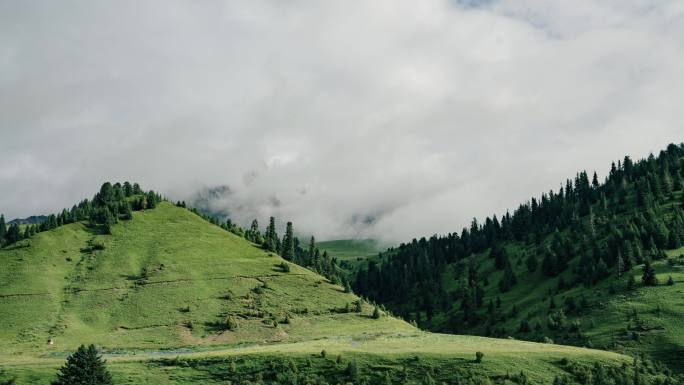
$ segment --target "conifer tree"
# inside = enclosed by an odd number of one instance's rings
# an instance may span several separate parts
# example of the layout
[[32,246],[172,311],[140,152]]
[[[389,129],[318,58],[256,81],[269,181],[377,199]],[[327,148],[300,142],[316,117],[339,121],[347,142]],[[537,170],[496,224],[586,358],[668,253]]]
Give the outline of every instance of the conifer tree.
[[5,220],[4,215],[0,214],[0,248],[4,245],[6,237],[7,231],[6,223]]
[[315,243],[315,239],[313,235],[312,235],[310,239],[309,248],[307,256],[306,264],[309,266],[312,265],[316,254],[317,250]]
[[247,239],[253,242],[258,243],[258,238],[260,238],[259,224],[258,223],[257,219],[254,219],[251,224],[249,231],[247,233]]
[[292,222],[287,222],[286,231],[282,244],[281,254],[284,259],[291,261],[294,259],[295,250],[294,247],[294,240],[293,227]]
[[269,224],[266,230],[264,242],[264,246],[267,250],[276,252],[278,249],[278,237],[276,232],[275,223],[275,218],[271,216],[269,222]]
[[17,223],[12,223],[14,224],[10,225],[7,231],[6,238],[6,242],[7,244],[11,244],[17,242],[22,239],[22,238],[19,226]]
[[499,284],[499,288],[501,292],[507,292],[513,286],[517,283],[517,279],[512,269],[510,262],[507,262],[505,267],[503,276]]
[[52,385],[112,385],[113,383],[111,376],[106,367],[105,361],[100,357],[98,352],[94,345],[86,347],[82,344],[73,355],[67,356],[67,361],[64,366],[60,369],[56,380],[52,382]]
[[656,286],[658,283],[654,268],[652,267],[650,262],[646,261],[643,268],[642,282],[644,285],[651,286]]

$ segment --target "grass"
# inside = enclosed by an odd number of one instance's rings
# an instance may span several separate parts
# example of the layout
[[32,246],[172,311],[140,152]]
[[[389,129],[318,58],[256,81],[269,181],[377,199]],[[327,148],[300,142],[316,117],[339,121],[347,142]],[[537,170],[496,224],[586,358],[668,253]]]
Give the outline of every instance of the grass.
[[[614,367],[630,363],[629,358],[614,353],[563,346],[469,336],[444,335],[419,332],[405,334],[373,334],[319,339],[301,342],[184,353],[140,352],[135,356],[107,355],[110,369],[119,383],[152,384],[182,384],[201,383],[224,384],[229,371],[229,363],[235,361],[245,368],[260,363],[264,366],[272,361],[281,363],[292,361],[302,368],[310,365],[320,372],[326,368],[337,368],[339,373],[351,361],[357,363],[368,376],[377,376],[389,370],[396,374],[406,367],[410,369],[412,378],[420,379],[427,370],[447,381],[456,373],[496,378],[523,371],[533,383],[548,383],[556,376],[566,373],[560,363],[567,361],[589,365],[598,362]],[[56,357],[38,363],[6,365],[7,372],[25,383],[48,384],[60,362]],[[484,353],[484,361],[479,364],[474,362],[476,350]],[[342,361],[339,365],[334,362],[339,355]],[[324,349],[327,353],[324,359],[320,354]]]
[[[358,298],[310,271],[292,264],[288,273],[279,268],[283,259],[209,223],[185,209],[163,202],[156,209],[134,213],[134,219],[114,225],[112,235],[95,235],[83,222],[62,226],[1,250],[0,291],[0,367],[25,384],[47,384],[67,354],[79,345],[93,343],[102,349],[119,384],[215,384],[227,382],[226,360],[243,360],[245,370],[272,360],[294,360],[302,366],[325,349],[331,357],[342,355],[345,360],[358,360],[363,371],[371,376],[380,368],[409,368],[417,377],[430,367],[438,378],[446,378],[453,365],[493,378],[512,370],[526,370],[535,381],[547,381],[564,370],[557,364],[563,357],[587,363],[601,362],[615,366],[630,359],[613,353],[562,346],[485,338],[424,333],[404,321],[385,315],[377,320],[371,318],[372,306],[365,305],[362,313],[345,313],[340,311]],[[339,375],[329,359],[313,365],[332,379]],[[472,364],[476,350],[486,353],[483,364]],[[226,331],[225,320],[229,316],[237,320],[237,328]],[[179,356],[183,364],[163,360]],[[96,243],[104,246],[100,251],[92,247]]]
[[336,258],[341,261],[353,261],[359,259],[359,258],[364,259],[368,257],[377,255],[377,254],[386,250],[390,246],[388,246],[377,240],[373,239],[348,239],[344,240],[334,240],[319,242],[317,242],[317,246],[323,251],[327,251],[330,256]]

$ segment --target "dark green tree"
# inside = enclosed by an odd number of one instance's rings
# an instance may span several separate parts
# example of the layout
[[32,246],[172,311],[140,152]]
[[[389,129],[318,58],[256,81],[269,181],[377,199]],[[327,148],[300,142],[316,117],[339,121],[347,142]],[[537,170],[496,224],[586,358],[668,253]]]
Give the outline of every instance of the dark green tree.
[[655,286],[659,283],[658,282],[654,269],[649,261],[646,261],[643,268],[642,283],[647,286]]
[[94,345],[87,346],[81,345],[76,352],[68,357],[65,365],[61,367],[57,375],[57,379],[52,382],[52,385],[112,385],[113,383],[111,376],[106,367],[106,363],[100,356]]
[[5,220],[4,215],[0,214],[0,247],[2,247],[5,242],[7,232],[7,228]]
[[295,253],[294,240],[293,227],[292,222],[287,222],[286,231],[281,246],[281,256],[285,259],[291,261],[294,259]]
[[510,263],[507,263],[504,269],[504,273],[499,283],[500,292],[507,292],[513,286],[517,283],[517,279],[511,267]]
[[6,238],[6,242],[7,244],[11,244],[17,242],[22,239],[22,237],[19,225],[16,223],[12,223],[14,224],[10,225],[7,231]]
[[278,250],[278,236],[276,232],[275,222],[275,218],[271,216],[269,222],[269,224],[266,230],[264,240],[264,248],[270,251],[274,252]]

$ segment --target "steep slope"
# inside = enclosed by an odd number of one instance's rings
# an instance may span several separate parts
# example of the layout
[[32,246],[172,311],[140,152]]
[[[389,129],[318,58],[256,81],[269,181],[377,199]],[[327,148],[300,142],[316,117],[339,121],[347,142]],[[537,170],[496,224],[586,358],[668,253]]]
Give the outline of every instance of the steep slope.
[[[557,192],[551,191],[520,205],[513,214],[507,213],[499,220],[494,216],[473,224],[462,232],[412,241],[381,255],[380,260],[371,260],[355,277],[355,290],[430,330],[455,333],[517,338],[598,347],[629,353],[643,352],[683,372],[684,331],[681,321],[684,317],[684,304],[681,300],[684,260],[679,257],[684,238],[684,145],[671,145],[658,155],[636,162],[627,157],[613,166],[604,183],[582,171]],[[644,270],[653,271],[658,282],[642,278]]]

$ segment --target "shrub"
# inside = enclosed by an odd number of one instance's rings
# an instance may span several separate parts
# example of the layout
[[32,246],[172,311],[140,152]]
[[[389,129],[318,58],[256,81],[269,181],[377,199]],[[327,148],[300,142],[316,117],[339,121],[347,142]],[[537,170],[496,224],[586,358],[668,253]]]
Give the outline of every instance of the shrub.
[[668,279],[666,283],[669,287],[670,286],[674,285],[674,282],[672,276],[668,276]]
[[380,311],[378,307],[379,306],[375,306],[374,310],[372,315],[373,319],[379,319],[381,315]]
[[225,322],[225,328],[228,330],[236,330],[238,327],[239,326],[237,321],[235,317],[232,315],[230,315],[226,317]]
[[476,356],[475,361],[477,363],[481,363],[483,359],[484,355],[484,353],[478,351],[478,352],[475,353]]
[[284,261],[280,263],[279,266],[282,272],[290,272],[290,266]]
[[327,354],[327,353],[325,349],[323,349],[320,354],[322,358],[325,358]]

